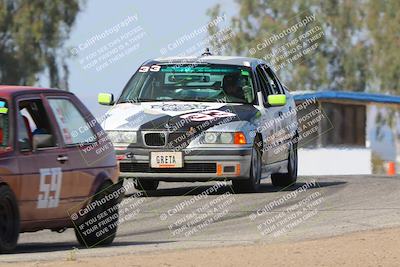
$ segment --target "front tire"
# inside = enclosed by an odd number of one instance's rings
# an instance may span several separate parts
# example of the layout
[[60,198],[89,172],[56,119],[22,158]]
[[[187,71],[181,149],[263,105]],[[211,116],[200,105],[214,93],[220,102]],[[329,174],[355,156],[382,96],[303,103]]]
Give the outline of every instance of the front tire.
[[18,207],[17,200],[14,194],[8,186],[2,185],[0,188],[0,253],[8,253],[13,251],[16,247],[19,235],[20,227],[20,220]]
[[248,180],[232,180],[232,186],[235,193],[256,192],[258,192],[260,188],[261,176],[261,169],[262,165],[261,160],[261,152],[259,148],[255,145],[252,149],[251,165],[250,170],[250,176]]
[[297,143],[292,143],[288,154],[288,168],[287,166],[288,172],[286,173],[276,173],[271,175],[271,179],[273,186],[284,187],[286,187],[294,184],[297,180],[298,161],[297,150]]
[[[78,223],[75,228],[75,235],[80,245],[88,247],[108,245],[112,243],[116,235],[119,217],[118,200],[114,198],[101,205],[97,206],[86,215],[81,222]],[[98,190],[91,203],[91,204],[99,200],[99,202],[107,196],[112,194],[112,188],[115,186],[110,183],[104,183]],[[91,228],[96,230],[89,232],[84,232]],[[85,226],[81,231],[79,225],[83,225]],[[91,226],[85,227],[87,222]],[[95,223],[91,222],[95,221]]]

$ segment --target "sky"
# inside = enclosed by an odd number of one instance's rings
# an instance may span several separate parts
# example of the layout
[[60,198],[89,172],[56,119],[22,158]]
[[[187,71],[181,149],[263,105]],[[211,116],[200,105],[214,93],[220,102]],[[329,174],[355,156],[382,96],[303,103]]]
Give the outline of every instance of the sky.
[[[120,0],[116,1],[98,0],[89,0],[79,15],[66,45],[73,57],[68,61],[70,72],[69,86],[71,91],[77,95],[92,112],[95,116],[99,116],[106,112],[108,108],[97,103],[97,94],[101,92],[108,92],[113,93],[115,97],[119,96],[125,84],[143,62],[147,60],[163,56],[171,56],[186,52],[192,48],[197,48],[197,43],[207,37],[207,33],[201,30],[210,20],[206,13],[207,9],[220,2],[227,19],[218,23],[222,26],[227,26],[229,22],[229,16],[235,14],[237,8],[233,0],[219,1],[213,0],[191,1],[179,0],[157,1],[136,1]],[[184,39],[183,43],[177,44],[176,41],[185,36],[193,36]]]

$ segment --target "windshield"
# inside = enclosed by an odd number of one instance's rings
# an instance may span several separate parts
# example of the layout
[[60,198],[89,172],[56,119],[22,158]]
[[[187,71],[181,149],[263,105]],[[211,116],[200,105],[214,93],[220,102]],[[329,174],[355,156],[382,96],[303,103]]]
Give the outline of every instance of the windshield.
[[8,113],[8,109],[6,100],[2,99],[0,99],[0,148],[7,148],[9,145],[9,128]]
[[213,65],[199,65],[195,66],[191,65],[186,66],[168,65],[154,65],[150,66],[142,66],[133,76],[125,88],[119,100],[119,103],[130,102],[155,101],[189,101],[212,102],[241,103],[253,103],[254,97],[254,91],[250,68],[237,66]]

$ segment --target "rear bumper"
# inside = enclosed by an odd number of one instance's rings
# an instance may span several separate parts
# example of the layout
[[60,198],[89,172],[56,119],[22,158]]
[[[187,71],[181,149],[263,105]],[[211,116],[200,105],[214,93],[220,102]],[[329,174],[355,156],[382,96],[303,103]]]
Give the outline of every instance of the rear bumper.
[[199,181],[220,180],[249,179],[251,156],[251,147],[241,147],[240,149],[236,148],[211,148],[195,150],[183,150],[183,158],[184,164],[183,168],[169,169],[160,169],[150,168],[150,152],[160,150],[142,149],[138,149],[131,152],[127,151],[117,151],[120,155],[125,153],[127,157],[119,161],[120,165],[120,176],[124,178],[138,178],[172,182],[177,181]]

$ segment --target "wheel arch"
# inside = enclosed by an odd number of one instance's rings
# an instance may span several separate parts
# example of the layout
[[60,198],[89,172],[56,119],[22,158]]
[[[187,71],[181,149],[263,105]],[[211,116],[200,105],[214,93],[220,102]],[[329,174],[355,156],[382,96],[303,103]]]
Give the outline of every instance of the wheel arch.
[[0,177],[0,187],[5,186],[7,186],[15,195],[16,191],[15,193],[14,191],[10,185]]
[[90,192],[90,196],[93,196],[104,183],[110,183],[111,186],[113,183],[112,178],[111,180],[111,175],[105,171],[101,171],[101,172],[97,174],[95,179],[92,185]]

